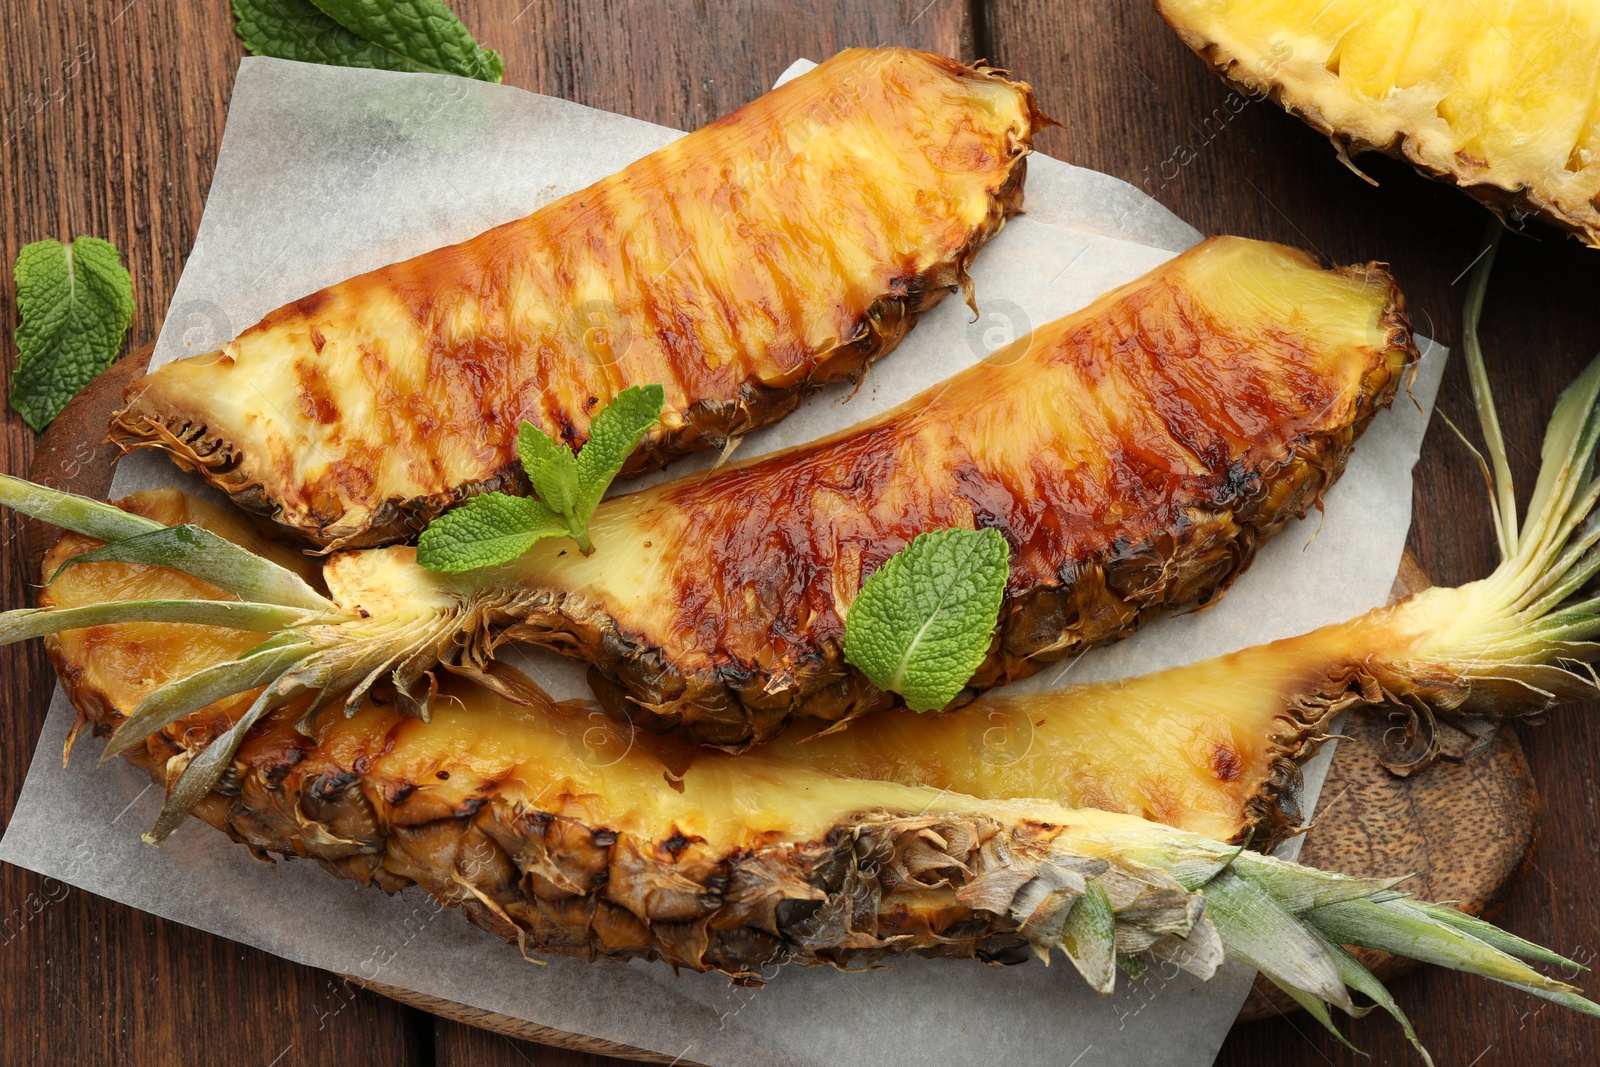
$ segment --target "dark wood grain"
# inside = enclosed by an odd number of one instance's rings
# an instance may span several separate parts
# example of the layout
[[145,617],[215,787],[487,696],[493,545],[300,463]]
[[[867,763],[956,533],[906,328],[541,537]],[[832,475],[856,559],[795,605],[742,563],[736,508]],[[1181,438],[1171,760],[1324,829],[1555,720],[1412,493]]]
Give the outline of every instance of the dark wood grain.
[[[1389,160],[1362,161],[1382,185],[1374,190],[1338,164],[1327,142],[1268,104],[1239,101],[1139,3],[1000,0],[970,8],[961,0],[837,4],[489,0],[455,5],[480,38],[503,52],[510,83],[680,127],[694,127],[757,95],[796,55],[821,57],[847,44],[906,43],[971,58],[984,53],[1033,83],[1062,127],[1042,138],[1044,151],[1130,179],[1204,230],[1267,237],[1315,250],[1327,260],[1390,260],[1423,331],[1454,343],[1463,285],[1455,280],[1479,251],[1483,211],[1454,190],[1424,181]],[[427,1017],[318,973],[6,868],[0,870],[0,979],[0,1063],[276,1063],[603,1064],[611,1061],[548,1049]],[[118,243],[133,274],[139,306],[131,343],[152,340],[200,218],[238,53],[223,0],[191,4],[11,1],[0,33],[0,259],[7,268],[25,241],[96,233]],[[1600,343],[1600,255],[1546,231],[1507,244],[1484,326],[1505,425],[1526,495],[1549,404]],[[1581,709],[1566,709],[1523,737],[1548,806],[1542,858],[1500,919],[1512,930],[1587,960],[1600,953],[1600,803],[1589,768],[1600,750],[1600,730]],[[1477,980],[1429,969],[1396,985],[1439,1063],[1585,1062],[1595,1059],[1600,1025]],[[1495,562],[1477,472],[1464,452],[1437,426],[1426,442],[1411,547],[1437,581],[1455,583],[1485,574]],[[0,771],[0,813],[14,805],[53,680],[36,645],[0,651],[0,704],[14,716]],[[1362,1063],[1302,1018],[1237,1027],[1222,1063]],[[1347,1028],[1379,1063],[1416,1062],[1394,1028],[1376,1016]],[[34,436],[9,413],[0,426],[0,470],[27,470]],[[32,577],[17,550],[0,552],[2,603],[23,603]],[[1458,421],[1471,420],[1460,364],[1449,372],[1440,407]],[[0,321],[15,323],[14,290],[0,284]],[[21,527],[6,517],[0,543],[14,543]]]

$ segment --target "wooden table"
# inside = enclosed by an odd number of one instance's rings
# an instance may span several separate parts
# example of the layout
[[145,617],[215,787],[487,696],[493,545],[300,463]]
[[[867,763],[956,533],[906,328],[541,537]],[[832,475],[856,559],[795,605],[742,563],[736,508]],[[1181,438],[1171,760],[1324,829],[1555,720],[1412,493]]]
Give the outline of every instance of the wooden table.
[[[1326,141],[1270,104],[1234,98],[1142,3],[1111,0],[853,0],[835,5],[727,0],[454,2],[481,41],[503,52],[508,83],[685,129],[701,125],[761,93],[795,56],[821,58],[846,45],[896,43],[997,63],[1032,83],[1059,127],[1040,137],[1040,150],[1132,180],[1206,233],[1233,233],[1296,244],[1335,262],[1387,259],[1407,293],[1418,330],[1456,344],[1465,270],[1479,252],[1484,212],[1460,194],[1383,159],[1363,159],[1377,189],[1339,165]],[[518,1042],[414,1011],[314,970],[113,904],[12,867],[0,870],[0,1063],[103,1064],[565,1064],[618,1062]],[[199,222],[240,53],[225,0],[9,1],[0,36],[0,258],[9,266],[22,243],[47,237],[106,236],[123,250],[139,302],[129,344],[153,339]],[[1505,244],[1485,320],[1486,343],[1523,497],[1531,486],[1542,425],[1555,397],[1600,345],[1600,254],[1540,228]],[[1499,920],[1511,930],[1585,960],[1600,954],[1600,795],[1590,768],[1600,750],[1600,727],[1574,707],[1524,737],[1546,801],[1545,840],[1533,871]],[[1431,969],[1397,983],[1396,992],[1440,1064],[1585,1063],[1596,1059],[1600,1025],[1483,981]],[[1467,453],[1436,423],[1423,452],[1410,547],[1436,581],[1453,584],[1488,573],[1495,561],[1481,478]],[[1375,1058],[1361,1062],[1303,1016],[1235,1028],[1219,1063],[1416,1063],[1397,1029],[1382,1016],[1346,1023],[1346,1032]],[[10,815],[55,681],[37,643],[0,650],[0,706],[15,710],[0,767],[0,811]],[[25,471],[35,436],[9,411],[0,428],[0,471]],[[34,580],[13,550],[0,553],[0,604],[22,604]],[[1460,362],[1449,369],[1438,406],[1463,426],[1473,418]],[[0,322],[15,324],[14,288],[0,284]],[[16,518],[7,514],[0,544],[15,536]]]

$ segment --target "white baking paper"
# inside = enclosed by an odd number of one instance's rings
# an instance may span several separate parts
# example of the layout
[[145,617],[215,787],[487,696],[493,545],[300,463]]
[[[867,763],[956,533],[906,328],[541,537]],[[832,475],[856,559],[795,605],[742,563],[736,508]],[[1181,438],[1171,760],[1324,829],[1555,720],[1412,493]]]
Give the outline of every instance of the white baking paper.
[[[1110,998],[1091,994],[1068,965],[1001,968],[952,961],[911,961],[858,974],[785,967],[763,989],[737,989],[717,975],[675,975],[665,965],[585,963],[557,957],[538,967],[414,890],[393,898],[332,879],[311,863],[262,864],[212,829],[194,821],[158,850],[140,842],[162,799],[141,773],[119,761],[96,768],[96,742],[83,741],[69,770],[58,759],[73,714],[59,691],[3,843],[0,858],[131,905],[301,962],[705,1064],[813,1065],[1006,1063],[1200,1065],[1212,1060],[1251,981],[1245,970],[1231,966],[1209,984],[1155,970]],[[155,362],[214,347],[274,307],[338,279],[473,234],[600,178],[678,136],[660,127],[506,87],[446,77],[339,69],[253,57],[242,62],[204,219],[160,337]],[[1124,182],[1037,155],[1030,162],[1027,208],[978,258],[974,273],[982,316],[975,322],[957,299],[942,303],[853,395],[838,388],[803,404],[787,421],[743,441],[742,456],[802,441],[861,420],[960,369],[1028,328],[1075,309],[1196,241],[1199,234]],[[1027,683],[1037,687],[1182,662],[1346,618],[1385,600],[1410,521],[1411,475],[1444,356],[1431,347],[1412,395],[1373,422],[1324,512],[1281,532],[1218,608],[1154,625],[1131,640],[1057,668]],[[161,483],[197,488],[161,458],[145,454],[122,463],[113,494]],[[542,654],[531,665],[557,695],[586,695],[578,669]],[[336,1027],[347,996],[331,983],[319,1023]],[[1313,769],[1306,786],[1313,798],[1321,776]]]

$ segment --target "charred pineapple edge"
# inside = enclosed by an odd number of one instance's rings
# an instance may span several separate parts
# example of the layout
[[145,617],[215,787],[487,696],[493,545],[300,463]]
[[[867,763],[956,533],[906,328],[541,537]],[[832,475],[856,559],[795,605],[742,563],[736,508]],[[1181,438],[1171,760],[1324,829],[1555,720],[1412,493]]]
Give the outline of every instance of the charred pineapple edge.
[[[850,969],[902,954],[1016,965],[1060,950],[1095,990],[1110,994],[1120,968],[1137,977],[1145,953],[1207,980],[1228,955],[1262,971],[1310,1008],[1319,1000],[1359,1015],[1346,983],[1371,995],[1370,977],[1346,966],[1337,944],[1367,944],[1482,974],[1588,1014],[1600,1013],[1569,984],[1546,977],[1503,954],[1567,965],[1563,958],[1439,906],[1417,902],[1393,888],[1401,878],[1360,879],[1304,868],[1129,816],[1066,809],[1040,801],[986,801],[912,788],[905,799],[932,797],[920,811],[883,807],[840,813],[820,834],[772,835],[748,847],[717,845],[697,836],[614,831],[582,796],[575,816],[490,792],[451,809],[404,813],[411,788],[373,798],[358,765],[299,772],[294,754],[282,753],[229,776],[193,812],[260,857],[312,858],[335,876],[394,893],[413,884],[524,952],[543,951],[591,960],[639,958],[728,975],[737,984],[760,985],[788,962]],[[163,733],[123,755],[161,784],[187,752]],[[75,702],[100,732],[118,714],[64,677]],[[1257,925],[1270,916],[1283,925],[1263,944]]]

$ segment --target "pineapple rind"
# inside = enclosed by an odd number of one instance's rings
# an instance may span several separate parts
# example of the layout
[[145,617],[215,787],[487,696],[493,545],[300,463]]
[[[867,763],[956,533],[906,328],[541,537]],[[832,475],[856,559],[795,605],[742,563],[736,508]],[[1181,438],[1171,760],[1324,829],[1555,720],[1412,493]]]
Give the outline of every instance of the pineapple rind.
[[[1052,947],[1064,912],[1092,881],[1102,887],[1117,914],[1117,943],[1157,950],[1208,977],[1222,956],[1197,897],[1171,876],[1111,847],[1106,832],[1134,822],[1035,802],[993,803],[885,782],[855,781],[762,758],[701,751],[688,760],[671,740],[631,734],[583,709],[518,707],[464,682],[447,681],[430,723],[369,702],[352,717],[323,715],[310,739],[293,727],[304,701],[273,712],[245,741],[228,776],[194,811],[258,853],[314,858],[337,874],[392,891],[412,882],[521,947],[593,958],[650,958],[757,982],[781,961],[847,966],[905,953],[1020,962]],[[121,624],[63,633],[49,640],[52,658],[87,724],[104,734],[168,677],[227,659],[244,649],[227,630]],[[176,572],[121,564],[87,564],[68,570],[47,595],[55,606],[128,594],[209,595],[212,591]],[[250,693],[175,722],[126,754],[169,788],[188,762],[243,711]],[[223,511],[163,490],[125,502],[136,513],[215,526],[253,550],[266,547],[260,535]],[[50,552],[53,562],[85,547],[88,540],[69,534]]]
[[934,55],[898,48],[854,49],[578,193],[472,239],[349,279],[276,310],[220,350],[171,363],[134,384],[110,434],[124,448],[158,448],[253,509],[331,547],[355,547],[404,540],[468,494],[494,489],[527,492],[514,449],[518,424],[525,419],[570,445],[582,444],[593,412],[628,385],[659,383],[666,388],[666,410],[626,466],[633,474],[783,417],[808,390],[863,373],[869,362],[893,348],[925,310],[953,290],[970,288],[966,266],[1021,204],[1026,155],[1040,118],[1027,85]]
[[1313,0],[1253,4],[1244,0],[1157,0],[1162,16],[1218,73],[1252,95],[1268,95],[1349,152],[1378,151],[1403,159],[1425,174],[1455,184],[1509,220],[1536,213],[1590,245],[1600,247],[1600,82],[1600,2],[1561,0],[1346,0],[1331,4]]

